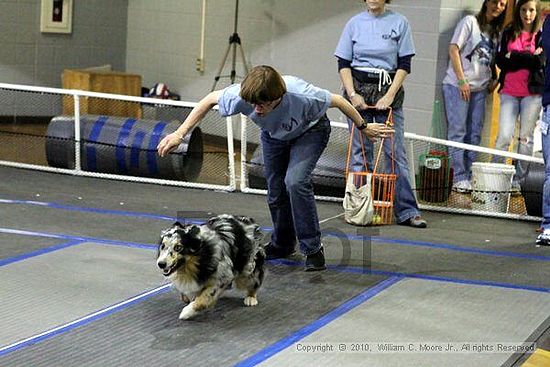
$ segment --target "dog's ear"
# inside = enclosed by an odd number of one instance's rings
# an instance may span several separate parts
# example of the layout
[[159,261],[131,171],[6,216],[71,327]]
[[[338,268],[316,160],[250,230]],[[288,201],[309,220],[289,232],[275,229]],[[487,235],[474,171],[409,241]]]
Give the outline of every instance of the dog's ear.
[[189,233],[190,235],[194,237],[198,237],[198,236],[200,232],[200,228],[198,226],[194,225],[190,228]]
[[191,253],[194,253],[200,250],[202,243],[202,241],[199,235],[200,235],[200,227],[195,225],[192,225],[192,226],[188,228],[186,245],[188,249],[189,249]]
[[160,238],[162,241],[163,236],[164,237],[170,232],[171,228],[166,228],[168,229],[162,229],[160,233]]
[[178,221],[176,221],[173,226],[179,227],[183,227],[183,225]]

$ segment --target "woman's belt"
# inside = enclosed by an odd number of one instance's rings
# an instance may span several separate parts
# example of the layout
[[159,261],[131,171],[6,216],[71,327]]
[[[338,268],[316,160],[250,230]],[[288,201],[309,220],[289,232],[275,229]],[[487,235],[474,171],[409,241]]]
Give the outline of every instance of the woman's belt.
[[[371,72],[367,72],[354,69],[351,69],[353,77],[357,79],[359,81],[365,83],[374,83],[378,84],[378,83],[380,79],[380,75],[377,73]],[[388,72],[388,73],[392,80],[393,80],[396,73],[394,72]]]
[[[353,82],[355,91],[362,96],[367,105],[374,106],[380,98],[384,96],[390,88],[395,72],[390,73],[385,71],[385,76],[381,74],[383,73],[364,71],[352,69]],[[395,96],[391,107],[395,109],[402,107],[404,96],[404,90],[401,85]],[[392,80],[388,80],[390,76]]]

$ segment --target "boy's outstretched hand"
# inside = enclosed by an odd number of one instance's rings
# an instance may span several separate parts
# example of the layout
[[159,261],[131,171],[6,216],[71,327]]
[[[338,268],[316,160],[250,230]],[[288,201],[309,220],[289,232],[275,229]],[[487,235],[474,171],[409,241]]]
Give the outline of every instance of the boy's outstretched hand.
[[178,145],[182,142],[182,136],[175,132],[164,137],[159,143],[157,147],[157,150],[160,157],[164,157],[172,151],[176,149]]

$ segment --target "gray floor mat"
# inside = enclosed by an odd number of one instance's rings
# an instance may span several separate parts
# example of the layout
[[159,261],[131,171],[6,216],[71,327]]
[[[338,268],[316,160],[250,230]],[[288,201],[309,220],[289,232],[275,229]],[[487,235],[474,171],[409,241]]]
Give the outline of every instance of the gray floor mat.
[[[347,234],[334,232],[338,237],[331,235],[322,238],[326,248],[326,256],[330,264],[363,267],[366,260],[373,270],[400,273],[412,273],[421,275],[505,283],[515,285],[550,288],[550,254],[545,254],[540,248],[538,253],[523,254],[519,252],[512,253],[508,256],[494,256],[477,253],[475,247],[468,248],[473,252],[461,252],[459,246],[454,246],[456,250],[426,246],[404,245],[396,241],[385,241],[377,239],[372,242],[344,238]],[[160,230],[170,225],[172,221],[155,217],[136,217],[140,213],[115,215],[98,211],[69,211],[53,207],[26,205],[5,205],[6,216],[4,226],[49,233],[127,241],[153,245],[157,243]],[[503,255],[507,255],[507,248],[497,251]],[[361,235],[369,235],[363,231],[356,231]]]
[[326,257],[330,264],[337,265],[363,267],[380,272],[391,272],[401,274],[415,274],[426,277],[437,277],[500,283],[530,287],[550,288],[550,252],[547,256],[541,255],[525,255],[516,253],[516,258],[512,253],[500,252],[503,256],[494,256],[477,253],[474,248],[472,252],[451,251],[443,248],[412,246],[404,246],[393,243],[385,243],[381,241],[374,241],[370,243],[355,240],[351,241],[328,237],[323,239]]
[[[321,276],[303,274],[300,267],[274,266],[258,308],[243,310],[241,295],[229,294],[215,310],[187,324],[177,320],[181,305],[174,293],[163,293],[91,322],[7,354],[0,353],[0,366],[106,366],[149,365],[166,362],[175,365],[233,365],[317,319],[382,278],[348,273],[333,275],[333,270]],[[254,217],[261,225],[271,227],[265,196],[222,192],[78,177],[4,167],[0,167],[0,200],[3,230],[12,228],[140,243],[156,244],[159,229],[170,223],[154,216],[177,216],[178,211],[245,214]],[[423,216],[429,220],[429,228],[421,230],[395,225],[377,228],[377,234],[382,239],[374,242],[369,259],[374,270],[461,281],[505,283],[509,286],[549,288],[549,260],[460,252],[456,249],[421,246],[420,242],[448,244],[457,247],[549,257],[548,248],[535,248],[533,244],[538,223],[462,215],[424,212]],[[18,309],[11,310],[0,323],[2,328],[20,313],[31,314],[40,323],[39,302],[49,305],[49,299],[65,295],[63,312],[56,310],[62,320],[76,310],[95,309],[97,302],[105,299],[107,291],[117,291],[116,299],[144,291],[133,285],[133,277],[159,279],[154,267],[154,251],[133,248],[144,253],[136,259],[129,256],[126,272],[92,261],[81,268],[93,270],[85,281],[76,277],[68,288],[88,287],[90,291],[80,298],[67,288],[73,269],[58,277],[59,282],[54,285],[44,276],[34,276],[10,287],[25,298]],[[64,240],[0,234],[0,258],[21,255],[60,243]],[[321,224],[324,230],[340,236],[357,235],[362,231],[343,223],[341,203],[317,202],[319,219],[334,218]],[[430,318],[422,317],[415,323],[395,325],[392,320],[377,327],[398,330],[405,325],[409,328],[411,337],[422,336],[428,328],[449,336],[462,335],[460,329],[453,330],[448,320],[434,327]],[[400,293],[384,299],[389,311],[396,299],[421,295],[427,312],[441,312],[439,286],[426,293],[421,287],[413,291],[393,287]],[[479,315],[470,307],[453,307],[442,307],[449,319],[463,321],[465,326]],[[325,235],[326,254],[330,264],[342,264],[341,239]],[[348,241],[351,254],[345,265],[362,266],[362,240]],[[475,292],[456,292],[465,298],[456,304],[470,306],[485,300]],[[360,317],[335,336],[345,337],[362,323]],[[43,263],[42,270],[64,266],[59,260]],[[508,291],[524,293],[529,297],[540,293],[510,289],[495,288],[504,295]],[[501,317],[499,328],[505,331],[516,323]],[[514,296],[494,298],[501,304],[517,303]],[[9,204],[1,199],[40,201],[44,203],[25,202]],[[72,206],[75,210],[44,206],[49,203]],[[98,253],[90,252],[90,256],[104,256],[103,245],[98,245]],[[400,245],[399,240],[419,242],[416,246]],[[120,264],[120,256],[100,260]],[[128,211],[128,215],[114,215],[111,210]],[[0,288],[12,278],[1,276]],[[30,258],[21,262],[21,266],[34,264]],[[532,328],[531,333],[542,328],[543,323]],[[5,301],[4,292],[0,289],[0,302]],[[45,319],[53,320],[46,307]],[[548,311],[541,311],[539,316],[549,316]],[[22,327],[41,329],[24,323]],[[453,284],[465,288],[478,286]],[[94,279],[96,270],[102,272]]]
[[0,261],[14,257],[28,254],[34,251],[37,251],[57,245],[68,241],[62,239],[48,238],[43,238],[10,234],[4,233],[0,233]]
[[[108,316],[36,344],[0,356],[0,365],[19,366],[129,366],[174,365],[197,366],[227,366],[235,363],[308,324],[379,281],[381,277],[334,272],[314,273],[304,273],[301,268],[285,266],[269,266],[265,285],[259,294],[259,306],[250,308],[243,307],[242,296],[235,289],[229,292],[214,309],[190,321],[177,320],[182,304],[174,292],[163,293]],[[118,277],[115,271],[111,276]]]
[[1,297],[0,318],[0,345],[5,346],[71,321],[161,285],[163,280],[154,265],[154,251],[117,246],[110,246],[87,243],[62,249],[0,267],[0,291]]
[[[441,367],[446,366],[482,367],[499,366],[507,360],[512,353],[480,353],[473,350],[474,344],[486,344],[498,348],[498,343],[522,343],[531,335],[531,331],[546,320],[550,294],[516,290],[409,279],[401,281],[329,324],[299,341],[303,345],[322,345],[327,343],[336,347],[333,353],[311,353],[299,352],[294,344],[264,362],[261,366],[379,366]],[[445,346],[448,341],[457,346],[468,344],[473,348],[468,352],[408,353],[410,343],[417,352],[421,343],[426,343]],[[403,352],[376,353],[379,344],[391,344],[407,347]],[[350,346],[354,343],[368,343],[371,347],[371,352],[352,352]],[[347,343],[349,350],[339,353],[336,348],[341,343]]]

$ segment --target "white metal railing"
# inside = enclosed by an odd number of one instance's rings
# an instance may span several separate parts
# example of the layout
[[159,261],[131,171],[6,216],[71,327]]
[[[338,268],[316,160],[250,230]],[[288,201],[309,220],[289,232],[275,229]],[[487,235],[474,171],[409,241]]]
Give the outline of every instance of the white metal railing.
[[[247,157],[246,159],[247,145],[248,140],[247,135],[247,126],[249,122],[245,115],[241,115],[241,164],[240,187],[240,192],[246,193],[266,195],[268,190],[252,188],[248,186],[248,169],[246,165]],[[340,202],[343,200],[341,197],[336,197],[316,195],[315,198],[318,200]],[[346,124],[335,122],[331,122],[331,127],[344,128],[349,128]]]
[[[82,98],[100,98],[112,100],[189,108],[195,107],[198,103],[191,102],[167,100],[75,90],[0,83],[0,90],[8,90],[68,96],[72,96],[74,100],[75,169],[70,169],[0,160],[0,165],[74,175],[92,177],[186,187],[233,191],[237,189],[237,180],[241,181],[238,189],[244,193],[259,194],[266,195],[266,190],[251,188],[248,184],[247,147],[249,130],[253,128],[248,119],[242,115],[240,119],[240,175],[237,179],[237,168],[235,164],[235,155],[233,125],[231,117],[225,118],[228,159],[228,185],[222,185],[152,178],[86,171],[81,168],[81,104]],[[414,142],[422,142],[429,146],[431,144],[457,148],[531,162],[539,164],[544,163],[542,158],[528,156],[477,146],[449,141],[405,132],[405,137],[411,146],[408,150],[411,176],[411,182],[414,186],[415,159],[412,147]],[[499,213],[492,213],[448,206],[434,205],[420,203],[419,208],[437,211],[456,213],[467,213],[507,218],[534,220],[540,220],[540,218],[521,214]],[[331,122],[331,126],[341,131],[347,131],[347,124],[338,122]],[[317,199],[338,202],[342,201],[342,197],[322,196],[316,196]]]
[[[405,140],[410,145],[407,150],[411,185],[415,191],[415,174],[416,170],[415,163],[418,157],[414,155],[414,151],[413,147],[414,143],[423,142],[428,147],[431,145],[438,145],[468,150],[486,154],[494,155],[541,164],[545,163],[542,158],[535,157],[483,147],[477,146],[434,138],[411,133],[405,132]],[[541,221],[541,217],[531,216],[526,214],[504,213],[470,209],[462,207],[457,207],[441,205],[432,205],[425,202],[419,201],[419,209],[453,213],[471,214],[503,218]],[[264,195],[268,192],[263,189],[251,188],[248,184],[248,179],[249,173],[246,158],[248,135],[247,131],[251,129],[250,124],[245,116],[241,116],[241,169],[240,190],[245,193],[260,194]],[[344,198],[338,197],[316,196],[316,199],[337,202],[341,202]],[[348,130],[348,124],[336,122],[331,122],[332,128]],[[345,150],[345,145],[341,148]]]
[[525,161],[537,163],[544,164],[543,158],[534,157],[490,148],[467,144],[446,140],[424,136],[405,132],[405,138],[412,140],[423,141],[427,143],[442,145],[449,147],[453,147],[477,152],[480,153],[484,153],[493,155],[497,155],[508,158],[517,159]]
[[74,100],[74,114],[75,124],[74,128],[75,144],[75,169],[69,169],[0,160],[0,165],[21,168],[68,174],[78,176],[84,176],[129,181],[196,188],[200,188],[229,191],[234,191],[236,187],[235,162],[233,131],[232,119],[229,117],[225,119],[226,124],[227,140],[229,183],[224,185],[162,179],[114,174],[86,171],[82,170],[81,163],[81,116],[80,112],[81,98],[86,97],[100,98],[121,101],[180,107],[193,108],[198,103],[121,95],[86,91],[12,84],[0,83],[0,90],[7,90],[40,93],[45,93],[55,95],[72,96]]

